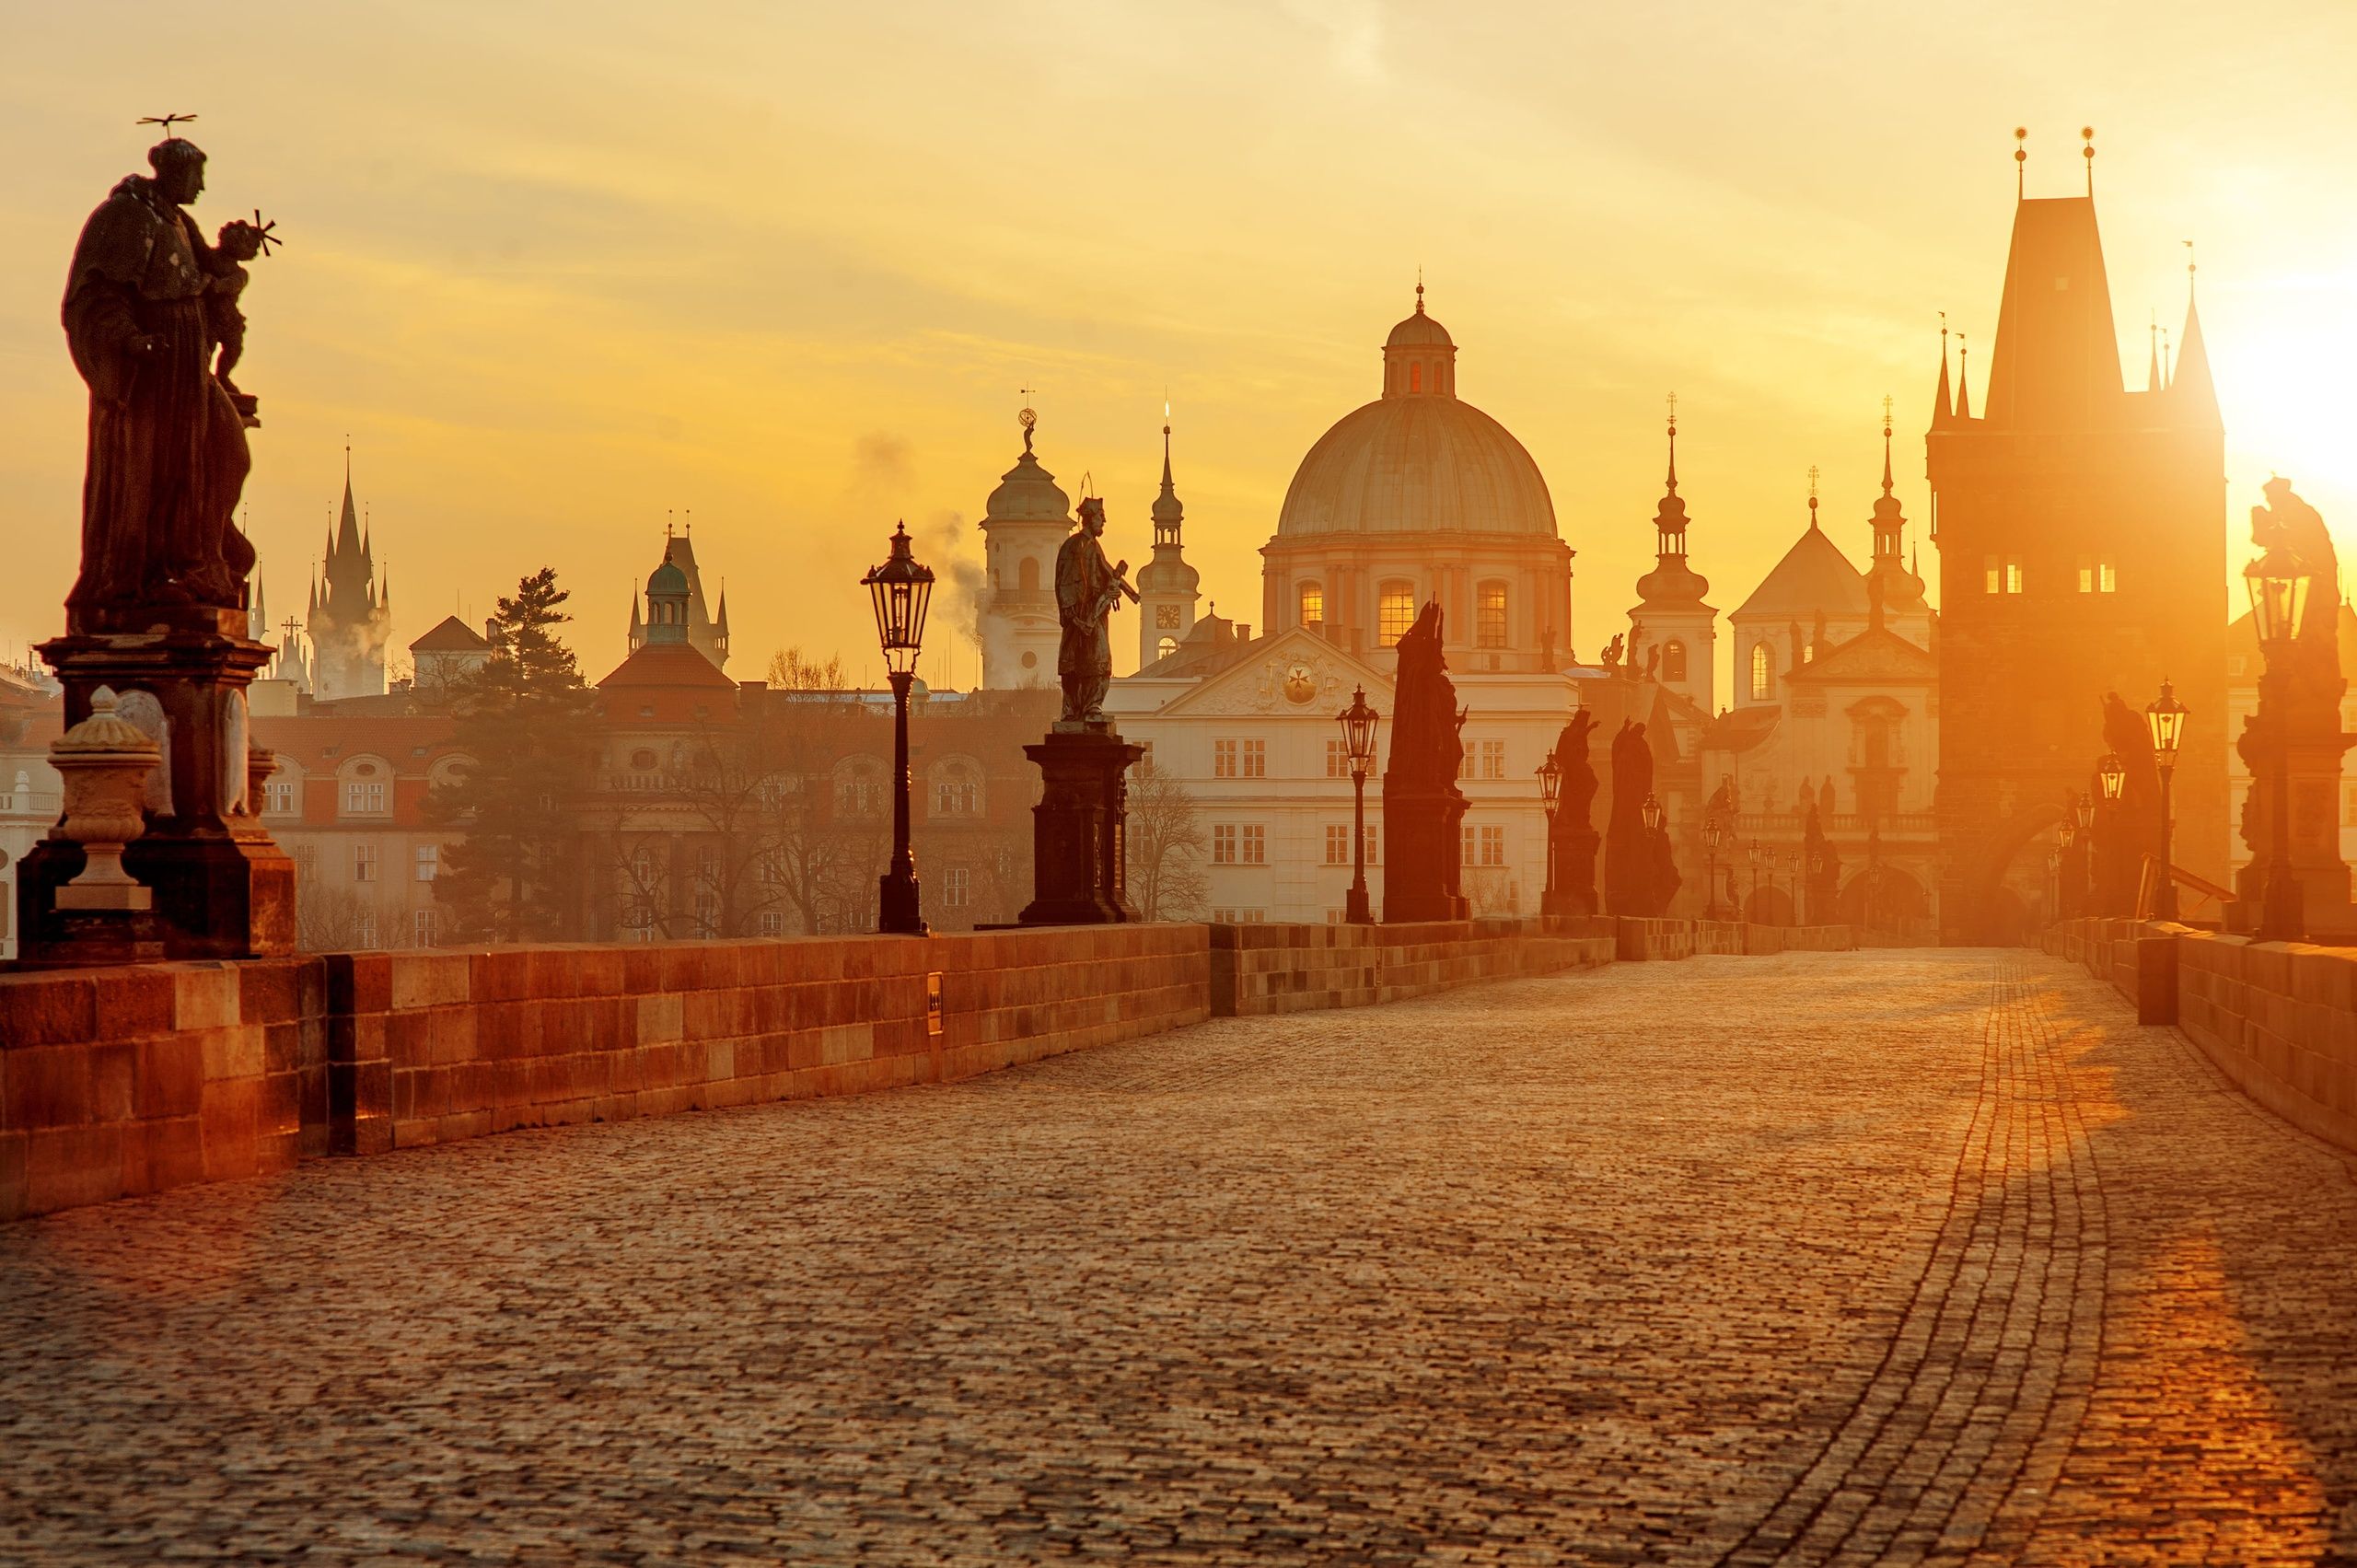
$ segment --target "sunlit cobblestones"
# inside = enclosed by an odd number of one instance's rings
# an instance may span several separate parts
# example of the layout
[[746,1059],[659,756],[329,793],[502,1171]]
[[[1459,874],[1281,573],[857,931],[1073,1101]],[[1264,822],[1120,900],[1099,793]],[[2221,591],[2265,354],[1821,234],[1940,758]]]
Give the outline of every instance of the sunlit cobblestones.
[[71,1213],[0,1230],[0,1562],[2332,1562],[2357,1551],[2357,1188],[2341,1159],[2251,1109],[2170,1031],[2138,1028],[2108,993],[2061,965],[2012,953],[1877,953],[1658,963],[1469,990],[1384,1008],[1223,1022],[937,1089],[482,1141]]

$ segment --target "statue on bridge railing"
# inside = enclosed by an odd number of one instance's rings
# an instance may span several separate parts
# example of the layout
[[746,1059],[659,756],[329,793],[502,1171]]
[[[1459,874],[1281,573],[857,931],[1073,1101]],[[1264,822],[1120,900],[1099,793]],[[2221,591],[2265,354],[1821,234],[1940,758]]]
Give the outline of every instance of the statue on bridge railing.
[[1385,836],[1384,923],[1467,919],[1470,907],[1461,889],[1461,822],[1469,804],[1457,783],[1463,758],[1461,729],[1467,714],[1457,706],[1443,648],[1442,612],[1437,601],[1428,601],[1396,645],[1395,716],[1388,762],[1382,780]]
[[1605,901],[1607,913],[1649,918],[1660,915],[1676,891],[1678,878],[1666,831],[1645,827],[1642,807],[1654,790],[1654,760],[1644,724],[1624,722],[1611,747],[1613,790],[1605,838]]
[[1590,756],[1590,739],[1596,724],[1593,715],[1584,707],[1576,711],[1562,731],[1552,754],[1560,773],[1558,806],[1550,829],[1555,871],[1553,900],[1542,913],[1588,917],[1599,912],[1596,882],[1596,860],[1601,840],[1593,824],[1593,802],[1599,786]]

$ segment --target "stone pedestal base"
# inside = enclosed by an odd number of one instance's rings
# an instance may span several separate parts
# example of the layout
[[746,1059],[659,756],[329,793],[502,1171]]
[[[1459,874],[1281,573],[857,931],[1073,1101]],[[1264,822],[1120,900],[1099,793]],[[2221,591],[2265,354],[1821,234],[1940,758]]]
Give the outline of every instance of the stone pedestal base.
[[1556,889],[1541,897],[1542,913],[1551,916],[1585,917],[1599,914],[1595,876],[1600,836],[1592,829],[1570,829],[1558,833],[1555,842]]
[[[89,716],[92,693],[102,685],[117,693],[119,715],[146,730],[163,748],[163,761],[150,779],[146,832],[122,854],[124,870],[152,891],[165,957],[217,960],[291,953],[295,945],[295,866],[260,825],[258,801],[250,800],[246,688],[272,654],[268,646],[243,636],[244,612],[180,608],[157,610],[145,630],[81,633],[52,640],[39,648],[64,684],[67,727]],[[49,965],[85,962],[78,950],[94,930],[81,915],[57,909],[56,890],[84,869],[84,852],[71,841],[50,838],[27,854],[18,872],[18,906],[26,962]]]
[[1044,781],[1043,799],[1034,808],[1035,897],[1017,917],[1021,925],[1050,925],[1132,923],[1140,918],[1126,896],[1124,853],[1127,770],[1145,754],[1143,747],[1125,741],[1109,726],[1067,727],[1060,723],[1041,743],[1025,748],[1026,755],[1040,767]]
[[1387,924],[1469,919],[1470,902],[1461,893],[1461,823],[1469,803],[1452,786],[1439,792],[1393,788],[1387,780],[1383,796],[1385,867],[1382,919]]

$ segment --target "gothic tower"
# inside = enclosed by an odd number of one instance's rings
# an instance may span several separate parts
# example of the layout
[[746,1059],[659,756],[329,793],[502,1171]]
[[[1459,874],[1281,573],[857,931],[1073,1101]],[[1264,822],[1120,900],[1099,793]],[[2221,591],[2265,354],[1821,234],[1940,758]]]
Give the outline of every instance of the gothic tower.
[[[684,615],[679,623],[686,629],[682,639],[704,655],[715,668],[725,670],[729,655],[728,614],[724,588],[719,598],[717,615],[709,613],[693,548],[691,529],[675,537],[667,522],[664,563],[672,566],[685,582]],[[651,600],[643,620],[638,596],[633,595],[626,646],[633,653],[653,639],[650,629],[654,619]]]
[[2168,678],[2191,712],[2175,782],[2176,861],[2218,881],[2225,837],[2224,540],[2223,427],[2190,300],[2180,372],[2165,389],[2125,390],[2093,196],[2018,200],[1987,389],[1980,416],[1970,414],[1968,386],[1947,405],[1945,354],[1926,448],[1941,573],[1939,772],[1940,923],[1946,942],[2011,942],[2035,909],[2043,877],[2043,834],[2058,821],[2066,792],[2085,789],[2103,744],[2100,702],[2111,691],[2140,712]]
[[385,693],[385,654],[392,634],[389,587],[375,568],[371,540],[363,534],[355,507],[347,453],[347,470],[339,522],[329,537],[320,578],[313,587],[306,627],[313,656],[311,673],[315,696],[322,701]]
[[1154,556],[1137,574],[1136,585],[1140,595],[1139,668],[1144,668],[1175,649],[1197,622],[1199,572],[1184,560],[1182,543],[1183,507],[1174,490],[1170,455],[1170,429],[1167,410],[1164,428],[1165,458],[1160,492],[1151,509],[1154,540]]
[[980,617],[982,649],[982,688],[994,690],[1056,685],[1061,631],[1054,587],[1055,557],[1074,526],[1068,499],[1031,450],[1037,414],[1027,405],[1020,416],[1025,449],[989,498],[980,526],[985,537],[986,592]]
[[1713,712],[1716,609],[1704,601],[1710,582],[1691,569],[1688,562],[1686,502],[1678,495],[1674,447],[1677,432],[1674,402],[1668,424],[1668,458],[1666,491],[1655,516],[1657,566],[1637,582],[1641,602],[1630,611],[1632,628],[1628,656],[1637,668],[1648,668],[1653,648],[1661,650],[1657,676],[1663,685],[1689,698],[1706,714]]
[[1889,399],[1886,398],[1883,428],[1885,459],[1880,495],[1872,505],[1872,558],[1866,576],[1870,598],[1876,600],[1888,628],[1927,652],[1932,650],[1932,612],[1926,601],[1923,579],[1907,563],[1905,532],[1908,521],[1896,496],[1891,455],[1892,429]]

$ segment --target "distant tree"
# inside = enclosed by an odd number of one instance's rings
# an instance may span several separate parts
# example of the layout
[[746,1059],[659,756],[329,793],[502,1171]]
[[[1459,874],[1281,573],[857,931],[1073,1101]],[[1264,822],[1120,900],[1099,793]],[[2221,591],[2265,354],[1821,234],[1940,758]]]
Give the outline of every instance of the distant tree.
[[453,684],[454,739],[470,761],[428,796],[427,819],[463,835],[447,846],[435,887],[436,900],[450,911],[458,936],[488,941],[547,940],[569,934],[580,890],[568,845],[573,842],[574,812],[588,785],[592,696],[557,631],[572,618],[561,609],[570,596],[557,587],[552,567],[521,579],[516,596],[501,598],[487,628],[492,646],[484,664]]
[[805,691],[843,692],[852,690],[852,680],[839,655],[830,656],[823,664],[807,659],[797,645],[774,651],[768,666],[767,682],[772,688]]
[[296,903],[296,941],[299,949],[306,952],[348,952],[390,947],[390,921],[398,913],[354,889],[333,887],[315,877],[298,877]]
[[1135,765],[1130,772],[1125,833],[1128,889],[1144,919],[1174,921],[1199,917],[1209,891],[1204,835],[1194,797],[1178,778],[1157,766],[1149,756]]

